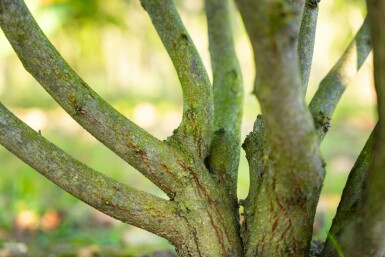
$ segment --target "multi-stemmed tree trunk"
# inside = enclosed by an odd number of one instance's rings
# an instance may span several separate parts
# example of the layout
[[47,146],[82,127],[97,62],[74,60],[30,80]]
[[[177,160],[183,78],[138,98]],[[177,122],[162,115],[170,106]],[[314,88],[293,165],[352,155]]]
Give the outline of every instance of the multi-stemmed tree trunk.
[[[325,173],[324,162],[319,151],[319,146],[328,130],[333,113],[343,92],[373,47],[375,84],[378,95],[379,122],[360,155],[349,176],[337,213],[321,256],[339,256],[341,252],[348,256],[384,256],[385,244],[385,80],[385,0],[368,0],[368,18],[339,60],[323,80],[308,107],[304,100],[311,67],[318,8],[318,0],[236,0],[237,4],[252,45],[256,70],[254,91],[263,112],[255,121],[254,129],[243,143],[250,169],[250,190],[246,200],[237,200],[237,177],[240,149],[240,130],[243,96],[242,76],[233,45],[228,0],[206,0],[205,7],[207,18],[213,80],[212,85],[194,45],[180,18],[172,0],[141,0],[142,5],[149,15],[176,69],[183,91],[183,118],[181,124],[166,141],[160,141],[123,116],[100,97],[74,72],[47,39],[22,0],[0,0],[0,26],[26,69],[32,74],[41,85],[83,128],[149,179],[167,194],[169,201],[138,190],[105,176],[73,158],[26,125],[0,103],[0,143],[6,148],[50,180],[76,197],[112,217],[164,237],[172,243],[180,256],[309,256],[314,215]],[[243,205],[244,213],[239,214],[239,206]]]

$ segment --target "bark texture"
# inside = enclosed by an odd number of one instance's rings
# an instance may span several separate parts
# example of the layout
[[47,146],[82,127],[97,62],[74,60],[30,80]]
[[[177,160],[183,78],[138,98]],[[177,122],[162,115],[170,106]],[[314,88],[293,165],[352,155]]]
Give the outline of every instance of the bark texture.
[[[152,136],[122,115],[92,90],[69,66],[52,45],[41,30],[22,0],[8,0],[0,2],[0,26],[14,49],[25,68],[60,105],[76,121],[96,138],[123,159],[141,172],[172,198],[180,188],[179,183],[187,173],[176,163],[181,155],[177,150]],[[186,162],[189,158],[185,156],[181,158]]]
[[251,214],[244,225],[245,231],[245,242],[246,256],[307,256],[309,252],[310,242],[312,234],[312,224],[324,175],[322,163],[318,148],[318,144],[313,121],[309,111],[305,104],[298,65],[297,52],[298,38],[304,2],[300,1],[260,1],[238,0],[238,5],[253,47],[256,72],[254,91],[259,101],[264,116],[263,120],[268,147],[264,147],[264,158],[267,166],[261,171],[253,171],[260,175],[257,184],[257,194],[255,201],[245,206],[245,213],[250,209]]
[[385,103],[385,74],[383,71],[385,67],[385,31],[382,25],[385,20],[385,1],[367,0],[368,12],[373,48],[374,76],[377,95],[379,122],[374,132],[375,140],[374,144],[373,155],[368,172],[367,177],[363,184],[362,199],[358,208],[358,213],[349,223],[345,225],[341,233],[339,244],[345,255],[354,257],[358,256],[381,257],[385,255],[385,203],[383,199],[385,198],[385,189],[384,185],[385,177],[385,144]]
[[142,6],[148,13],[173,63],[179,78],[182,87],[184,103],[183,108],[183,118],[180,127],[174,131],[174,135],[170,139],[173,144],[184,148],[190,152],[197,152],[200,158],[203,159],[209,154],[213,124],[213,103],[211,85],[208,76],[193,42],[182,22],[172,0],[141,0]]
[[[385,22],[385,2],[381,0],[368,0],[368,17],[347,49],[322,82],[308,108],[304,100],[311,68],[319,0],[240,0],[236,1],[253,49],[256,75],[253,92],[260,103],[262,114],[257,117],[253,130],[247,137],[243,145],[249,165],[250,189],[246,200],[237,200],[237,178],[240,150],[240,130],[242,115],[243,93],[242,75],[234,47],[229,0],[205,0],[213,81],[211,85],[205,68],[172,0],[140,0],[173,63],[183,91],[183,116],[181,124],[166,141],[160,141],[122,115],[98,95],[75,73],[45,36],[22,0],[1,0],[0,5],[0,26],[24,66],[69,115],[101,142],[148,178],[168,195],[168,201],[120,183],[90,168],[67,154],[27,126],[0,103],[0,144],[54,183],[81,200],[109,215],[124,222],[147,230],[169,240],[181,257],[203,257],[312,256],[310,249],[314,216],[325,172],[319,146],[328,131],[333,113],[344,91],[369,54],[373,44],[375,81],[378,96],[379,122],[360,155],[350,174],[337,213],[321,256],[326,257],[337,256],[342,251],[345,256],[383,257],[385,252],[385,186],[385,72],[385,32],[382,26]],[[239,216],[239,205],[243,206],[243,213]]]
[[142,228],[169,239],[176,236],[169,228],[173,223],[183,225],[183,220],[178,217],[176,211],[175,204],[135,189],[129,187],[93,170],[82,163],[76,160],[48,141],[40,134],[30,128],[16,117],[0,103],[0,143],[11,152],[38,171],[44,176],[76,197],[97,209],[119,220]]
[[316,29],[319,9],[318,4],[320,0],[306,0],[304,8],[302,21],[300,30],[298,46],[299,66],[302,83],[303,91],[305,95],[307,89],[312,65],[312,61],[314,46]]
[[241,122],[242,118],[243,98],[243,84],[241,71],[234,48],[231,24],[229,2],[228,0],[206,0],[205,3],[208,25],[209,45],[213,75],[214,113],[214,131],[212,145],[208,162],[209,168],[219,184],[224,184],[230,194],[234,207],[234,215],[238,216],[237,193],[237,181],[240,152]]
[[372,155],[374,140],[374,131],[370,136],[359,156],[350,173],[339,204],[336,215],[333,220],[333,222],[323,249],[321,256],[326,257],[338,256],[342,250],[340,247],[341,235],[348,224],[356,219],[356,216],[359,215],[359,208],[363,198],[364,182],[366,179],[372,159]]

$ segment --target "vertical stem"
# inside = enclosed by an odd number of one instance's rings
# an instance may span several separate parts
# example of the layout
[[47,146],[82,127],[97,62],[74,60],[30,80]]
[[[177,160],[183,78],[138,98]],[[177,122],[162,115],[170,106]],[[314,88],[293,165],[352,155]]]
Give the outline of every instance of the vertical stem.
[[225,185],[233,202],[236,216],[238,216],[237,197],[237,180],[240,150],[240,130],[242,115],[243,93],[243,84],[241,71],[234,47],[230,16],[229,4],[229,0],[206,0],[206,12],[208,24],[209,44],[213,73],[214,117],[214,132],[211,150],[209,158],[209,168],[215,177],[219,184]]
[[304,9],[300,31],[298,43],[299,66],[302,83],[303,90],[304,94],[306,94],[312,63],[314,46],[316,29],[319,9],[318,4],[320,0],[306,0],[305,4]]
[[190,153],[204,159],[209,153],[212,136],[213,122],[213,100],[211,86],[208,75],[194,44],[185,27],[174,4],[173,0],[141,0],[142,5],[149,15],[155,28],[165,47],[173,63],[179,78],[182,87],[183,95],[183,117],[182,122],[169,141],[174,143],[176,146],[180,146]]
[[[254,61],[256,65],[256,77],[254,91],[261,105],[268,148],[263,149],[267,167],[263,171],[259,179],[257,196],[254,205],[257,206],[249,223],[245,225],[247,229],[248,243],[245,247],[246,256],[307,256],[309,250],[312,233],[312,224],[324,175],[324,171],[318,147],[318,142],[312,117],[304,101],[301,79],[299,74],[297,49],[300,25],[304,1],[265,1],[238,0],[238,5],[254,51]],[[257,169],[259,164],[254,165]]]

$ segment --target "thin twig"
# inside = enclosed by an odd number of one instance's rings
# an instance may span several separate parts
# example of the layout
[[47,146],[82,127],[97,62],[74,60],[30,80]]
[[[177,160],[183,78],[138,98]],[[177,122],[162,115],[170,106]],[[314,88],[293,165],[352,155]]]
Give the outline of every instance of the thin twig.
[[318,15],[318,6],[319,0],[306,0],[302,20],[299,36],[298,47],[299,67],[302,81],[302,85],[304,94],[306,94],[311,69],[312,65],[314,45]]

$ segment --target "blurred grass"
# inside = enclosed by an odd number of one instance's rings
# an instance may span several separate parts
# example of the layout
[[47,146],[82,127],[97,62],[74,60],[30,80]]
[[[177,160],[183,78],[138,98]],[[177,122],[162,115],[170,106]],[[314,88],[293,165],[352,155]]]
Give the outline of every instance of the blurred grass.
[[[87,6],[77,5],[74,0],[32,0],[27,2],[39,22],[55,45],[74,69],[100,94],[116,108],[129,118],[161,139],[165,139],[180,123],[182,106],[181,91],[175,72],[146,14],[139,5],[139,1],[91,1],[95,12],[83,12]],[[7,242],[24,242],[28,248],[27,256],[40,256],[44,253],[52,253],[48,256],[76,256],[82,251],[98,252],[99,256],[132,256],[170,247],[166,241],[146,232],[112,220],[71,196],[47,180],[0,146],[0,252]],[[4,37],[0,34],[0,100],[34,129],[41,130],[43,135],[76,158],[97,170],[120,181],[162,197],[165,195],[151,183],[87,133],[66,114],[33,79],[23,68]],[[330,224],[349,171],[374,125],[374,95],[372,87],[371,66],[368,62],[352,84],[343,98],[333,119],[331,129],[321,148],[326,163],[327,174],[317,212],[315,237],[323,239]],[[314,61],[307,100],[310,100],[320,80],[332,66],[362,21],[362,1],[338,1],[322,1],[315,48]],[[251,131],[255,117],[259,112],[259,107],[251,91],[254,77],[250,46],[238,15],[233,12],[237,51],[244,74],[245,90],[244,120],[242,128],[243,138]],[[176,1],[182,17],[195,42],[209,73],[210,69],[205,23],[202,8],[202,1]],[[239,178],[238,198],[246,198],[248,189],[248,166],[242,151]],[[47,220],[51,221],[51,228],[47,229]]]

